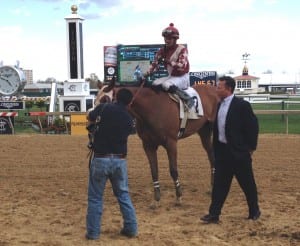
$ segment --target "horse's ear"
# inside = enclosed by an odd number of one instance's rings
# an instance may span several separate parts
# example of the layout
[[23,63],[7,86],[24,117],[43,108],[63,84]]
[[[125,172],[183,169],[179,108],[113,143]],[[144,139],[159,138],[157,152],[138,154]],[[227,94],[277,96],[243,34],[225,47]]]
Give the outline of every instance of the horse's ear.
[[115,86],[115,76],[114,76],[106,88],[103,89],[103,92],[107,93],[111,91]]
[[98,89],[101,89],[103,87],[103,83],[99,80],[98,79],[97,84]]

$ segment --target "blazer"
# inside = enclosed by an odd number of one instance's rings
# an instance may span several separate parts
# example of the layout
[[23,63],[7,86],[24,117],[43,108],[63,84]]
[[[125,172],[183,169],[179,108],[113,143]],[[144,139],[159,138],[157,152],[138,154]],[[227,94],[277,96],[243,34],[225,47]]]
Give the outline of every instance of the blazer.
[[[248,158],[252,156],[250,156],[250,151],[256,150],[258,140],[258,136],[259,128],[257,117],[255,115],[249,102],[235,96],[234,96],[229,107],[225,122],[225,135],[227,140],[227,144],[234,157],[238,159]],[[218,139],[218,117],[216,117],[213,133],[213,141],[214,151],[217,159],[220,152],[220,143]],[[220,102],[218,106],[217,113],[219,110]]]

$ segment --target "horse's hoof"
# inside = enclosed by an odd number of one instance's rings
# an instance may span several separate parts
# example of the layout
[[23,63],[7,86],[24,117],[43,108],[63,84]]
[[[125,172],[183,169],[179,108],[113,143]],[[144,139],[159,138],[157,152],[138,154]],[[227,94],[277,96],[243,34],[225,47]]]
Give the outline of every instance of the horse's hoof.
[[155,189],[154,190],[154,200],[157,202],[161,201],[160,200],[160,196],[161,198],[160,194],[160,190],[161,189],[157,188]]
[[177,186],[179,187],[176,187],[176,195],[177,199],[181,197],[183,193],[182,190],[181,186]]
[[160,194],[156,194],[154,197],[154,200],[157,202],[161,201],[160,200]]
[[181,206],[182,204],[182,198],[181,197],[177,197],[175,204],[175,206]]

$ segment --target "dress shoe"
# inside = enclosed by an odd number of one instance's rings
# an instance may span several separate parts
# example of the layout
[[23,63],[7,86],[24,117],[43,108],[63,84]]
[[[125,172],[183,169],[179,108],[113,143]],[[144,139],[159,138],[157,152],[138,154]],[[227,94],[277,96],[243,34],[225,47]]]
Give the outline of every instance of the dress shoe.
[[251,213],[248,217],[248,219],[255,220],[259,219],[259,218],[261,214],[260,210],[256,211],[256,213],[252,214]]
[[207,215],[204,216],[200,218],[201,220],[208,224],[211,223],[219,223],[219,216],[207,214]]

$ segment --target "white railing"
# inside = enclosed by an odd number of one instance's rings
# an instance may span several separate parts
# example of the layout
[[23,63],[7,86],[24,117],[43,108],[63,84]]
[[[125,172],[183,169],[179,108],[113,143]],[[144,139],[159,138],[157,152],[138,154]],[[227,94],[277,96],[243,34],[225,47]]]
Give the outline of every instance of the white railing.
[[[300,115],[300,110],[291,110],[285,109],[287,110],[254,110],[255,115],[280,115],[285,116],[285,133],[289,135],[289,115]],[[47,116],[59,116],[63,118],[68,118],[72,116],[73,115],[81,115],[86,116],[86,112],[31,112],[31,116],[33,116],[37,117],[41,132],[43,132],[42,123],[41,125],[40,117]],[[66,127],[66,132],[70,134],[70,129],[68,129],[67,124]],[[15,133],[14,131],[13,124],[11,124],[11,126],[13,130],[13,134]],[[66,124],[71,119],[67,119],[69,120],[64,121],[65,123]],[[295,103],[295,101],[292,101],[291,104]],[[297,102],[297,104],[300,104],[300,102]],[[300,128],[300,123],[299,126]]]
[[[295,115],[300,114],[300,110],[254,110],[254,113],[258,115],[285,115],[286,117],[285,116],[286,134],[290,133],[289,132],[288,123],[288,115]],[[299,126],[300,128],[300,125]]]

